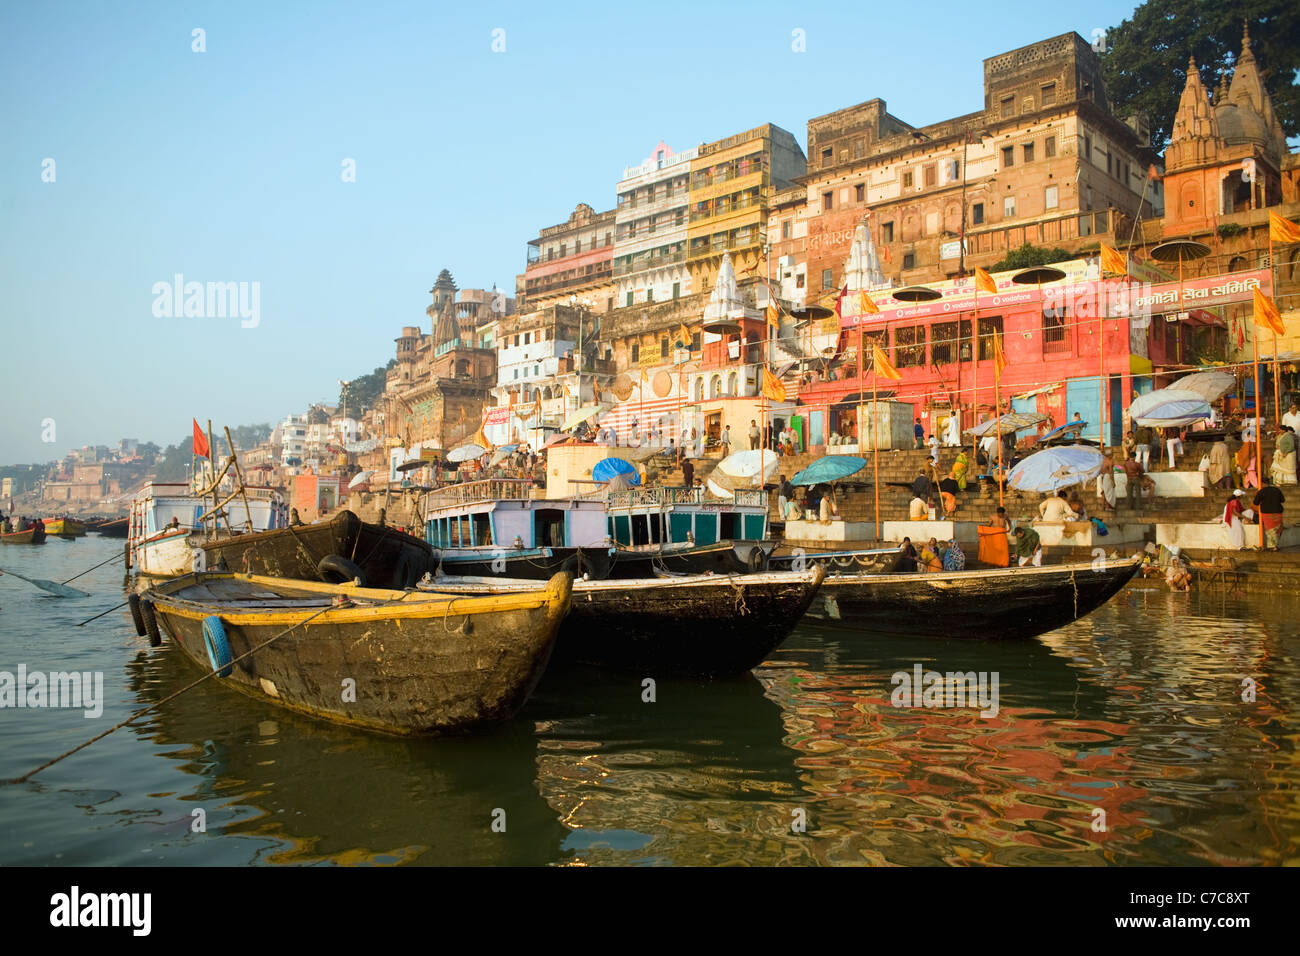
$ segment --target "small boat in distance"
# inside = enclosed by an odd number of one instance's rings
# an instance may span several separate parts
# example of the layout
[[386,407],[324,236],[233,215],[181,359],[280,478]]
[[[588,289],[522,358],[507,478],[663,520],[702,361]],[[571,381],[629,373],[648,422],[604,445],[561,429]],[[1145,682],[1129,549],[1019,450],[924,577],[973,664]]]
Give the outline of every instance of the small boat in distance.
[[526,591],[485,597],[456,597],[238,574],[195,573],[156,585],[143,593],[141,604],[150,608],[161,632],[174,640],[187,658],[234,688],[262,700],[334,722],[392,734],[415,735],[462,732],[510,718],[522,707],[544,670],[571,598],[572,577],[564,573]]
[[86,528],[85,524],[68,517],[54,517],[43,519],[46,535],[61,537],[69,540],[86,535]]
[[104,522],[94,529],[100,536],[126,539],[129,528],[129,518],[125,518],[113,519]]
[[920,573],[828,575],[809,613],[810,617],[839,622],[868,634],[872,633],[991,640],[1035,637],[1082,618],[1110,599],[1137,573],[1142,558],[1134,558],[1053,565]]
[[46,536],[43,525],[39,520],[34,522],[28,528],[7,533],[0,533],[0,543],[7,544],[45,544]]
[[[707,574],[634,580],[577,581],[574,585],[572,610],[562,626],[555,653],[555,660],[630,670],[647,676],[672,675],[710,678],[742,673],[761,663],[792,631],[816,595],[826,571],[816,566],[800,572],[770,572],[728,575]],[[421,584],[422,590],[445,595],[485,595],[523,592],[532,582],[497,578],[444,576]]]

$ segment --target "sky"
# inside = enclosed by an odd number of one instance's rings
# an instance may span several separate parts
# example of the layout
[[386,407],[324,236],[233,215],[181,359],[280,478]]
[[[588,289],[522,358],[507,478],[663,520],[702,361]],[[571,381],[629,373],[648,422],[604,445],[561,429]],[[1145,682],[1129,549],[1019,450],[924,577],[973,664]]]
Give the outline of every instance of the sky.
[[[1010,4],[1005,10],[940,0],[915,8],[874,3],[702,2],[526,4],[338,3],[56,3],[0,6],[0,355],[0,464],[52,461],[85,444],[115,444],[122,436],[171,445],[187,436],[192,416],[220,426],[272,422],[338,396],[338,383],[387,363],[403,325],[430,326],[424,311],[438,270],[449,268],[461,288],[513,287],[538,230],[566,220],[578,202],[610,210],[623,168],[641,163],[660,139],[678,151],[772,121],[806,145],[807,119],[879,96],[891,113],[916,126],[982,108],[982,59],[1073,29],[1085,38],[1132,15],[1133,0]],[[170,314],[175,276],[187,283],[242,283],[246,315]]]

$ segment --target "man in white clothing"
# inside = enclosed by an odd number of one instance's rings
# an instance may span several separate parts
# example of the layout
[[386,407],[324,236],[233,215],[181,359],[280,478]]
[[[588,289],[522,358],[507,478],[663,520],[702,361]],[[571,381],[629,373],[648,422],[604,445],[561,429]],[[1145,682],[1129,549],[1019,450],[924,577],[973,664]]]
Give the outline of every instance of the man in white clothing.
[[1291,427],[1300,436],[1300,407],[1294,402],[1292,402],[1288,411],[1282,417],[1282,424]]

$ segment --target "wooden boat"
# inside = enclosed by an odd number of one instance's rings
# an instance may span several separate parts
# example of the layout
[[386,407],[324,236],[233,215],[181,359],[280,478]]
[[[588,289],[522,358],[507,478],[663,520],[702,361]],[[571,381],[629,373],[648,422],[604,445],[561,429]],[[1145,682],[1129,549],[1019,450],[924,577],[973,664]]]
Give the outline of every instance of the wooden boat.
[[121,518],[103,522],[98,527],[94,529],[98,534],[105,537],[122,538],[127,538],[129,527],[129,518]]
[[27,529],[8,533],[0,533],[0,541],[4,544],[45,544],[46,536],[41,525],[37,524]]
[[840,622],[862,630],[902,635],[988,639],[1026,638],[1051,631],[1089,614],[1122,588],[1139,571],[1140,558],[1043,566],[967,570],[951,572],[874,574],[827,576],[809,616]]
[[363,588],[413,588],[430,567],[431,549],[427,543],[395,528],[364,522],[353,512],[345,509],[336,513],[327,521],[239,535],[229,538],[209,539],[200,543],[206,568],[229,570],[260,575],[344,583],[360,576]]
[[269,488],[248,487],[239,503],[231,507],[228,528],[213,536],[211,521],[200,522],[200,518],[210,509],[211,499],[195,494],[190,483],[169,483],[149,482],[132,499],[128,525],[127,544],[128,566],[145,576],[159,578],[174,577],[203,569],[201,543],[212,537],[237,536],[251,520],[253,533],[288,525],[288,509],[278,493]]
[[86,532],[86,527],[84,523],[65,517],[56,517],[43,519],[46,535],[62,537],[68,539],[84,536]]
[[[702,575],[634,580],[578,581],[574,584],[572,611],[562,626],[555,654],[557,660],[626,669],[652,677],[663,674],[712,677],[741,673],[757,665],[789,635],[813,600],[826,572],[818,565],[802,572],[773,572],[737,575]],[[455,595],[488,595],[526,592],[532,582],[491,577],[441,577],[423,586],[432,593]]]
[[831,577],[849,574],[886,574],[894,571],[902,557],[901,547],[889,548],[838,551],[773,554],[769,559],[769,568],[773,570],[786,570],[808,567],[815,563],[823,565]]
[[[459,733],[511,717],[524,703],[543,672],[571,598],[572,576],[558,574],[545,585],[521,592],[478,598],[375,589],[241,574],[193,573],[148,589],[141,605],[151,607],[161,632],[172,638],[188,658],[235,688],[263,700],[332,721],[393,734]],[[264,642],[250,657],[233,662]]]

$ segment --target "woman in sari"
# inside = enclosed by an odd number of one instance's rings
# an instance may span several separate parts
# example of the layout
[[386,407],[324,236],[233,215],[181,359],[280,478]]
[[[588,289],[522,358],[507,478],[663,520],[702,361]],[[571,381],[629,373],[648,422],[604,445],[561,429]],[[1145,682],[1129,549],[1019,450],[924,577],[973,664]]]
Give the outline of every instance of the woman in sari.
[[960,571],[965,569],[965,557],[964,552],[961,548],[956,539],[952,539],[943,557],[942,565],[944,571]]
[[1225,506],[1221,522],[1227,530],[1230,547],[1236,550],[1241,550],[1245,548],[1244,529],[1242,520],[1244,511],[1241,500],[1245,493],[1239,489],[1235,489],[1229,498]]
[[1258,477],[1255,470],[1255,446],[1253,441],[1245,441],[1235,457],[1237,485],[1244,488],[1259,487]]
[[965,491],[967,486],[967,478],[969,467],[969,459],[963,449],[958,455],[952,466],[952,477],[956,479],[958,487],[961,491]]
[[1116,493],[1114,477],[1114,463],[1110,457],[1104,457],[1102,463],[1102,470],[1098,478],[1098,490],[1107,510],[1116,511]]
[[938,572],[943,570],[942,553],[938,546],[936,539],[932,537],[927,544],[923,546],[919,556],[920,570],[924,572]]

